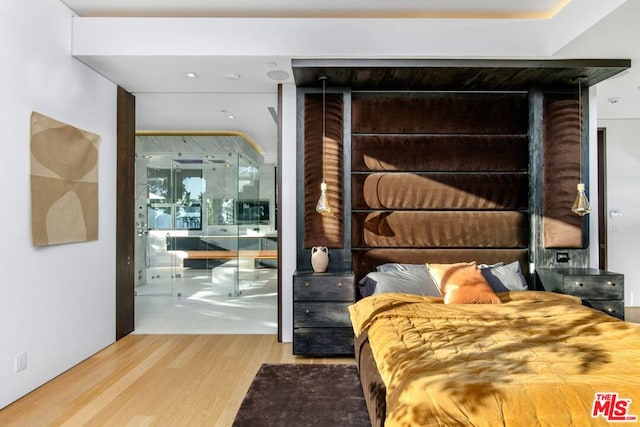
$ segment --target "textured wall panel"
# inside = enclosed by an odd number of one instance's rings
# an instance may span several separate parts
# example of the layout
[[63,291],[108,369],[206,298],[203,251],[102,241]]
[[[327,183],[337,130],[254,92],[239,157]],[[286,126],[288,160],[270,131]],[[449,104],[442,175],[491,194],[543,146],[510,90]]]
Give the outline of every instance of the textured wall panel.
[[543,217],[542,224],[543,244],[544,248],[583,248],[583,218],[572,213],[571,209],[576,193],[576,186],[580,179],[580,158],[581,154],[580,137],[580,129],[577,94],[573,95],[547,95],[543,103],[544,125],[543,144],[543,192],[542,209]]
[[343,226],[343,197],[344,191],[343,168],[343,95],[326,94],[326,112],[325,171],[328,188],[327,195],[333,211],[331,215],[320,215],[314,210],[320,194],[320,185],[323,175],[322,113],[322,94],[307,94],[305,98],[304,113],[304,186],[305,190],[304,203],[304,244],[306,249],[315,246],[325,246],[331,248],[340,248],[344,247]]

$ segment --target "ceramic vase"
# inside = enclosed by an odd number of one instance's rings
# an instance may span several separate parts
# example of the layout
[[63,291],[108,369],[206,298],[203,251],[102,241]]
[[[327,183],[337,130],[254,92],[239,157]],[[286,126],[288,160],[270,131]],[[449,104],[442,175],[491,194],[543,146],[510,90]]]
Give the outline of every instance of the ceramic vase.
[[311,257],[311,262],[314,272],[325,272],[327,269],[329,260],[328,251],[326,247],[321,246],[317,246],[312,248]]

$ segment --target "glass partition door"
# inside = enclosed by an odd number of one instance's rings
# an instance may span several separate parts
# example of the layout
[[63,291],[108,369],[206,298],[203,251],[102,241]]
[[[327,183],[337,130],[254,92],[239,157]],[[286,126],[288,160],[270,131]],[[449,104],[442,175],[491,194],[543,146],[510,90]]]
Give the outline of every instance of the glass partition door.
[[136,247],[136,295],[200,295],[229,297],[241,295],[243,287],[250,286],[255,277],[254,272],[263,245],[259,227],[269,222],[269,201],[260,200],[260,169],[257,163],[240,154],[227,155],[222,161],[219,155],[203,154],[178,155],[173,153],[146,153],[135,162],[139,190],[136,199],[138,209]]
[[[136,242],[136,264],[137,270],[136,295],[162,295],[181,294],[186,290],[181,288],[187,278],[197,276],[202,279],[202,272],[191,271],[191,267],[198,269],[202,264],[197,251],[201,249],[200,238],[206,231],[203,205],[206,187],[204,176],[204,156],[194,155],[185,158],[181,155],[172,153],[147,153],[137,157],[136,168],[138,187],[144,190],[144,194],[136,194],[138,210],[138,230]],[[142,266],[138,260],[142,253],[144,261]]]
[[176,270],[176,261],[173,254],[167,251],[167,242],[175,222],[175,206],[172,191],[174,184],[173,163],[171,157],[153,153],[137,156],[136,165],[136,178],[138,190],[136,197],[137,212],[136,261],[136,295],[169,295],[173,293],[174,278],[179,274]]
[[[265,207],[264,203],[261,204],[259,199],[260,193],[259,166],[246,157],[238,155],[237,184],[237,199],[235,205],[235,218],[238,230],[238,252],[239,292],[250,287],[252,282],[256,279],[256,263],[260,261],[261,251],[260,217],[264,217]],[[268,215],[268,204],[266,208]]]

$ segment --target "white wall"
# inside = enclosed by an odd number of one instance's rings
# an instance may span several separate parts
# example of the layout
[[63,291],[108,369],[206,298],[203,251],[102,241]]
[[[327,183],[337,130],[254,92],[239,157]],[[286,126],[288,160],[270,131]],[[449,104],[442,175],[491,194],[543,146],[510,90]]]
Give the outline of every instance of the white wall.
[[279,165],[282,183],[280,198],[280,210],[282,227],[279,231],[281,243],[280,252],[282,281],[281,286],[282,314],[282,341],[291,342],[293,338],[293,275],[296,271],[297,253],[297,232],[296,165],[297,141],[296,137],[297,107],[297,90],[295,85],[283,85],[282,96],[282,136],[281,157]]
[[[3,184],[0,220],[2,227],[2,247],[0,258],[0,409],[114,341],[115,333],[115,244],[116,86],[71,57],[71,12],[58,0],[4,1],[0,2],[0,117],[2,129],[0,180]],[[100,135],[99,186],[99,241],[35,248],[31,243],[30,208],[30,115],[32,110]],[[26,370],[16,373],[14,367],[15,355],[27,351],[28,363]]]
[[[637,267],[638,260],[637,249],[640,238],[640,207],[638,183],[640,179],[640,119],[610,119],[598,121],[598,126],[606,128],[607,162],[607,224],[608,269],[625,274],[625,306],[640,306],[640,272]],[[610,213],[615,210],[622,211],[622,216],[616,216],[612,217]]]

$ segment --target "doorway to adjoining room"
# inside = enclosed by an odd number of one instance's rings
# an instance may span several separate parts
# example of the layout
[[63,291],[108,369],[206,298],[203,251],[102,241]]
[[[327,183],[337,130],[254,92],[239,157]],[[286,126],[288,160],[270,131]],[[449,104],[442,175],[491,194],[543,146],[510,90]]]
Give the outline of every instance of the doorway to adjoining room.
[[136,141],[135,306],[135,333],[277,333],[277,239],[275,203],[275,165],[264,164],[261,154],[243,136],[146,134],[137,136]]

